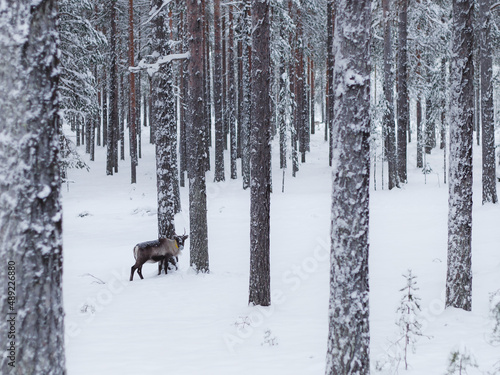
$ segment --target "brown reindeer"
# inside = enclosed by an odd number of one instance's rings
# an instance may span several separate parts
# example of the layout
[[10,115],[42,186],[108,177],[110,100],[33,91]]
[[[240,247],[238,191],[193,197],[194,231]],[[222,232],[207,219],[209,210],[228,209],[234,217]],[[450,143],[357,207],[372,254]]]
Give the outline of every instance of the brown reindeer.
[[177,257],[180,253],[184,246],[184,242],[188,237],[188,235],[174,235],[174,239],[162,238],[157,240],[140,243],[135,246],[133,250],[134,256],[136,260],[135,264],[131,268],[130,282],[133,280],[134,272],[136,270],[142,280],[143,278],[142,271],[142,267],[145,262],[152,263],[160,262],[159,267],[159,275],[163,265],[165,268],[165,273],[167,273],[168,261],[168,257]]

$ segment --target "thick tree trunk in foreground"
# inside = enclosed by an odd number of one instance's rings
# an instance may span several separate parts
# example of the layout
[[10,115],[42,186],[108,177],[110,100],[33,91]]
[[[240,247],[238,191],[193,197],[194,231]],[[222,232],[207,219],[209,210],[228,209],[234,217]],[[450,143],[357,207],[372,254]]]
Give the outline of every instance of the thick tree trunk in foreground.
[[208,241],[207,215],[206,178],[205,172],[207,164],[206,160],[207,141],[206,122],[203,99],[204,95],[203,56],[203,18],[204,0],[187,0],[187,35],[189,42],[190,57],[188,67],[188,102],[186,131],[188,139],[188,146],[187,146],[190,212],[190,265],[199,272],[209,272]]
[[[158,238],[172,238],[175,231],[174,221],[175,209],[175,184],[177,184],[177,164],[173,154],[177,152],[176,145],[177,133],[175,111],[175,100],[173,90],[173,79],[172,66],[170,63],[161,65],[153,77],[152,84],[153,105],[152,110],[152,116],[155,132],[156,158],[158,217]],[[169,44],[166,27],[167,21],[166,9],[163,9],[153,20],[152,50],[159,56],[167,56],[172,52]],[[154,0],[152,4],[156,10],[160,8],[163,0]]]
[[[60,199],[59,151],[58,96],[57,91],[59,75],[57,43],[58,35],[56,27],[57,12],[54,0],[37,1],[18,0],[1,2],[0,23],[0,92],[0,194],[0,258],[2,262],[0,269],[1,290],[0,297],[2,352],[0,359],[0,373],[20,375],[50,374],[57,375],[65,374],[64,333],[62,290],[62,215]],[[13,327],[15,331],[15,337],[9,337]]]
[[[336,96],[334,124],[338,138],[334,152],[331,239],[331,258],[329,320],[329,328],[326,375],[369,374],[369,347],[370,341],[369,326],[368,241],[369,219],[370,129],[370,77],[369,54],[370,27],[371,21],[370,10],[371,0],[341,0],[336,3],[338,17],[336,22],[335,43],[337,47],[335,59],[335,93],[342,93]],[[356,35],[356,43],[351,42],[352,35]]]
[[449,179],[448,249],[448,261],[446,291],[446,305],[470,311],[472,306],[471,236],[472,232],[472,155],[474,119],[473,114],[474,105],[473,90],[473,5],[470,0],[463,1],[453,0],[453,45],[451,103]]
[[270,24],[269,20],[270,8],[269,1],[252,0],[252,24],[253,28],[252,39],[252,116],[251,139],[251,172],[250,241],[250,264],[249,303],[264,306],[270,305],[270,203],[271,179],[271,151],[270,144],[271,136],[270,91]]

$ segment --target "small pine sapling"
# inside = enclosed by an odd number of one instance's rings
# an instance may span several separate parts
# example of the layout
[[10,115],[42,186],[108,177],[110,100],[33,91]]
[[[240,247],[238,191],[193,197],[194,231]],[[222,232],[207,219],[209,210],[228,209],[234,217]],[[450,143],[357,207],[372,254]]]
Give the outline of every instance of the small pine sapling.
[[461,345],[461,346],[455,349],[450,353],[449,360],[448,369],[446,375],[452,375],[456,374],[461,375],[467,375],[467,369],[470,367],[478,368],[478,365],[474,356],[468,349],[465,345]]
[[416,276],[413,275],[411,270],[408,270],[407,274],[402,275],[406,280],[406,286],[399,291],[404,293],[401,299],[400,305],[397,310],[398,316],[397,326],[399,326],[401,336],[398,342],[403,345],[403,354],[405,366],[405,370],[408,370],[408,350],[410,349],[415,353],[415,344],[418,338],[423,335],[421,331],[422,325],[419,321],[419,315],[421,310],[420,303],[420,298],[416,295],[416,291],[419,289],[416,285]]

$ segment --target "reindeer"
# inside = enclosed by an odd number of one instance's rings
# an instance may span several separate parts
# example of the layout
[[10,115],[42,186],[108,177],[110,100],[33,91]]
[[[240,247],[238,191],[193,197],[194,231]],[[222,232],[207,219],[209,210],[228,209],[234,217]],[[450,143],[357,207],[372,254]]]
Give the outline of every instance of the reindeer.
[[168,261],[168,257],[177,257],[180,253],[184,246],[184,242],[189,236],[185,234],[181,236],[174,235],[173,239],[161,238],[157,240],[140,243],[135,246],[133,250],[134,256],[136,260],[135,264],[131,268],[130,282],[133,280],[134,272],[137,268],[137,272],[141,279],[143,279],[142,272],[142,267],[145,262],[154,263],[159,262],[159,275],[163,266],[165,267],[165,273],[167,273]]

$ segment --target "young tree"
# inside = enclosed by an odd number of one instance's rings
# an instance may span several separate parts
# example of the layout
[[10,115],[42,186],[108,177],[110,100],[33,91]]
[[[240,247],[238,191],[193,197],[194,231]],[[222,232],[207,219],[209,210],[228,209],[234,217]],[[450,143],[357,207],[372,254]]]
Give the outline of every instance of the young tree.
[[207,213],[206,186],[206,157],[207,144],[206,119],[204,115],[203,93],[204,89],[203,60],[203,36],[204,0],[187,0],[187,35],[189,42],[188,87],[188,96],[186,133],[188,138],[187,155],[189,185],[190,217],[190,262],[192,267],[201,272],[209,272]]
[[267,306],[271,304],[270,295],[270,203],[271,181],[271,133],[270,94],[270,22],[269,18],[270,8],[269,0],[252,0],[252,52],[251,67],[252,81],[251,85],[252,95],[252,104],[251,153],[251,171],[250,240],[250,265],[249,304]]
[[497,203],[498,201],[496,186],[495,140],[494,112],[493,97],[493,81],[492,77],[493,71],[492,41],[490,32],[492,23],[491,20],[490,0],[479,0],[480,29],[480,47],[481,93],[481,104],[482,142],[482,156],[483,160],[482,167],[482,203]]
[[[370,11],[371,1],[365,0],[339,0],[336,5],[337,14],[335,36],[336,53],[335,58],[335,91],[336,95],[334,124],[338,138],[334,152],[331,236],[331,258],[328,344],[326,374],[369,374],[369,314],[368,255],[370,147],[370,79],[369,48],[371,15]],[[356,35],[356,43],[352,43],[351,38]]]
[[474,107],[473,98],[473,8],[472,0],[453,0],[453,55],[451,98],[450,142],[449,187],[448,244],[448,257],[446,289],[446,305],[470,311],[472,306],[471,233],[472,235],[472,163],[473,129],[473,111]]
[[403,183],[407,182],[407,130],[409,126],[409,108],[408,85],[408,57],[407,38],[408,34],[407,27],[407,20],[408,0],[399,0],[398,46],[397,79],[397,90],[398,94],[397,99],[397,157],[399,181]]
[[[59,101],[58,86],[59,77],[58,52],[57,10],[55,1],[1,0],[0,5],[0,51],[0,151],[0,257],[3,265],[0,269],[2,284],[0,308],[3,317],[0,323],[0,333],[3,340],[3,354],[0,360],[0,374],[65,374],[64,333],[62,278],[62,215],[60,197],[59,143],[60,139],[58,112]],[[6,341],[12,325],[13,321],[17,329],[14,339]],[[12,291],[12,283],[15,283],[15,299],[8,291]],[[11,351],[15,352],[14,359],[8,357]]]

